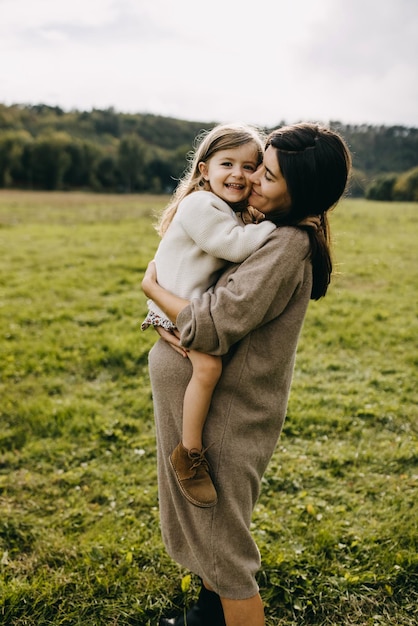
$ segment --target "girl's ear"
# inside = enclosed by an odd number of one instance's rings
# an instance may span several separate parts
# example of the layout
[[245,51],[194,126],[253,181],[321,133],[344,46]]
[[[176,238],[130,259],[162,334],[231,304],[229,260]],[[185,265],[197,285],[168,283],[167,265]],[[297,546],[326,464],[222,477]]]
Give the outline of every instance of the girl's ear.
[[208,168],[206,163],[202,161],[198,163],[198,165],[199,171],[206,181],[208,180]]

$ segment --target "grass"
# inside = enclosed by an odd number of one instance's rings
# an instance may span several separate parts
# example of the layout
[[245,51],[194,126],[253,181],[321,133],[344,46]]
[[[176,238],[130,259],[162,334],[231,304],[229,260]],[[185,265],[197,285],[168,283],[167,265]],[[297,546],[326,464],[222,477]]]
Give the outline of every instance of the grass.
[[[147,305],[139,287],[142,273],[158,242],[152,226],[154,211],[165,205],[166,197],[80,194],[0,192],[0,622],[12,626],[156,625],[159,616],[192,601],[198,585],[193,578],[188,590],[186,573],[166,556],[159,531],[152,401],[147,369],[147,354],[156,336],[138,330]],[[269,626],[313,624],[343,626],[415,625],[418,617],[417,578],[417,337],[416,290],[418,285],[416,251],[418,205],[345,200],[332,217],[337,272],[327,298],[310,306],[301,338],[285,429],[263,483],[263,490],[254,517],[253,529],[264,563],[258,577]]]

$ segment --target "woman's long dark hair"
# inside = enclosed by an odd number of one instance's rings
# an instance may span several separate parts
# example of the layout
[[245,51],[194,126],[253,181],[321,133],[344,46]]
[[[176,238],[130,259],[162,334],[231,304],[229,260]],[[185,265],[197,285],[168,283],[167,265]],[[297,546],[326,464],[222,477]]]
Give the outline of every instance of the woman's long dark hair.
[[280,225],[296,225],[306,217],[314,215],[321,219],[321,227],[317,229],[305,227],[310,237],[313,280],[311,299],[318,300],[326,294],[330,281],[332,270],[328,216],[328,211],[335,206],[344,193],[351,167],[351,158],[349,150],[343,139],[336,133],[328,128],[313,124],[304,123],[283,127],[274,131],[268,136],[266,147],[271,146],[276,149],[280,170],[286,182],[291,199],[291,210],[276,223]]

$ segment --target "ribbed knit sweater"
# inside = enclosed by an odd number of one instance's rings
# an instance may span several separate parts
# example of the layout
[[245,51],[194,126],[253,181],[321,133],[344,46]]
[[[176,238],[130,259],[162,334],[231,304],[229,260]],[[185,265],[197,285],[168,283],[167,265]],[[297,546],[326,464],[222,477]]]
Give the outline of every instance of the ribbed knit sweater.
[[[180,297],[190,299],[199,296],[214,284],[221,270],[228,262],[237,263],[241,262],[257,249],[266,238],[276,228],[272,222],[266,221],[259,224],[251,224],[245,225],[228,204],[211,192],[197,191],[185,197],[181,202],[174,217],[160,243],[155,256],[158,281],[161,286]],[[149,309],[164,318],[164,314],[153,301],[149,299],[148,304]]]

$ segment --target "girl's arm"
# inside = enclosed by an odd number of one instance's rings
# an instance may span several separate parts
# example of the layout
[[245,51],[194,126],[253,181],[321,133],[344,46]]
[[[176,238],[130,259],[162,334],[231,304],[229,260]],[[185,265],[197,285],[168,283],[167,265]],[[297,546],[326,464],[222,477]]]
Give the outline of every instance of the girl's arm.
[[259,224],[251,223],[245,224],[236,217],[230,207],[226,203],[211,192],[197,191],[183,199],[178,208],[176,218],[181,224],[183,229],[201,250],[215,257],[235,263],[241,262],[257,249],[276,228],[272,222],[264,221]]

